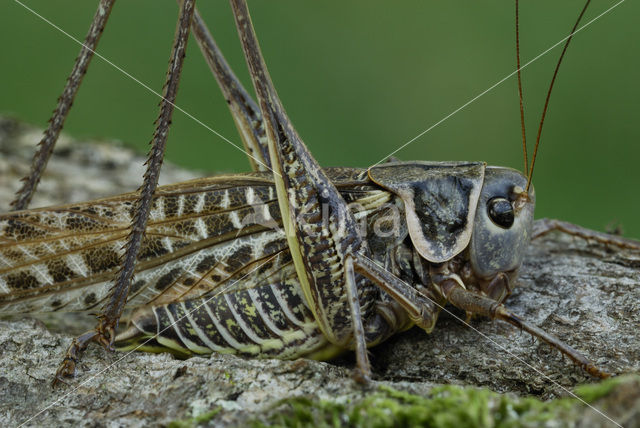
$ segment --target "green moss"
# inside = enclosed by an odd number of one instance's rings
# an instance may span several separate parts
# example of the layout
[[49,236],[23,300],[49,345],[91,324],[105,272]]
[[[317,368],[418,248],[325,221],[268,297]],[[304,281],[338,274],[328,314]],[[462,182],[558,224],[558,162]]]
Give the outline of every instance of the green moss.
[[195,427],[201,424],[209,421],[217,415],[222,409],[221,407],[217,407],[217,408],[188,419],[172,421],[168,426],[168,428],[188,428]]
[[[375,392],[363,398],[345,403],[306,397],[296,397],[283,400],[275,405],[261,418],[250,421],[245,425],[256,428],[267,426],[293,428],[314,426],[319,428],[340,427],[416,427],[449,428],[466,427],[489,428],[521,428],[547,426],[570,426],[582,416],[586,404],[573,397],[544,401],[531,397],[518,397],[496,393],[489,390],[471,387],[447,386],[435,387],[424,397],[382,386]],[[597,383],[580,386],[575,389],[575,394],[587,403],[592,403],[610,395],[619,384],[640,381],[639,376],[624,376]],[[223,410],[219,407],[195,417],[170,423],[169,428],[194,427],[208,422]]]
[[[547,425],[562,426],[579,417],[585,405],[575,398],[563,398],[550,401],[543,401],[530,397],[517,397],[499,394],[488,390],[469,387],[443,386],[434,389],[426,396],[419,396],[382,386],[377,392],[356,402],[348,403],[338,403],[326,400],[313,400],[306,397],[298,397],[284,400],[273,408],[270,416],[264,420],[255,420],[250,425],[254,427],[273,426],[293,428],[309,426],[326,427],[407,427],[418,426],[440,428],[456,427],[507,428],[534,427]],[[592,402],[610,393],[615,386],[625,381],[626,378],[618,378],[595,384],[582,386],[576,389],[576,395],[588,402]]]
[[611,378],[601,382],[593,384],[587,384],[576,387],[574,391],[577,396],[588,403],[592,403],[597,400],[607,395],[619,384],[634,381],[632,380],[640,378],[636,375],[630,375],[626,376],[622,376]]

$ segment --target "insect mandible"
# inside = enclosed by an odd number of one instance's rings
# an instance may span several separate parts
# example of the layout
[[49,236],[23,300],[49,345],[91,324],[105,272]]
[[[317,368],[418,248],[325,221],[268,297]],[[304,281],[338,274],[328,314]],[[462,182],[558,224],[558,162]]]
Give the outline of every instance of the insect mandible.
[[[253,149],[254,165],[273,165],[280,212],[277,208],[271,182],[262,175],[210,179],[161,189],[155,196],[151,225],[142,247],[133,288],[142,303],[152,300],[163,306],[145,308],[135,315],[131,329],[120,335],[119,344],[136,346],[190,311],[189,326],[179,324],[144,345],[150,349],[167,348],[180,353],[205,353],[214,350],[289,357],[304,355],[327,357],[338,349],[355,348],[361,378],[370,376],[365,349],[416,322],[428,331],[434,326],[440,306],[447,300],[468,311],[519,322],[481,293],[501,302],[507,295],[519,266],[533,214],[533,193],[521,175],[505,169],[486,169],[482,163],[413,163],[381,165],[367,170],[346,169],[328,170],[326,176],[302,146],[268,80],[241,2],[233,4],[267,127],[270,154],[264,146],[264,131],[256,127],[257,116],[239,116],[245,135],[255,132],[257,144]],[[201,251],[188,264],[202,276],[195,279],[182,270],[164,265],[145,282],[140,270],[160,265],[159,260],[176,251],[183,258],[195,250],[186,243],[169,243],[150,238],[154,220],[173,218],[187,236],[200,234],[200,244],[213,252],[222,234],[237,233],[223,258]],[[86,255],[91,259],[104,256],[107,261],[83,267],[81,262],[73,270],[71,256],[59,266],[47,266],[49,273],[63,276],[62,282],[83,282],[77,278],[89,273],[104,280],[91,305],[95,306],[107,296],[107,274],[117,267],[119,256],[114,243],[110,251]],[[82,220],[87,213],[113,215],[115,202],[126,219],[135,198],[130,195],[74,209],[64,208],[66,226],[124,240],[126,234],[114,235],[102,225]],[[399,229],[380,237],[360,233],[355,216],[347,209],[346,201],[355,202],[374,220],[366,225],[385,227],[385,220],[398,212],[407,217]],[[59,375],[73,374],[77,351],[96,338],[108,346],[113,339],[114,324],[110,330],[100,330],[82,338],[77,347],[72,349]],[[503,239],[512,251],[491,255],[483,250],[482,230],[514,231]],[[260,274],[253,285],[244,275],[239,286],[232,281],[237,272],[252,274],[248,266],[271,255],[278,261],[265,266],[272,271],[254,271]],[[209,214],[218,227],[183,219],[185,202],[191,214],[204,215],[203,207],[229,211],[229,215]],[[224,298],[215,298],[210,306],[194,307],[195,296],[209,298],[208,292],[226,282]],[[25,288],[25,277],[31,286],[43,279],[10,271],[9,289]],[[261,311],[262,321],[248,319],[258,304],[280,304],[277,312]],[[166,283],[172,286],[164,298],[143,294],[151,286]],[[595,374],[604,374],[566,346],[563,350]],[[22,291],[5,298],[5,302],[15,301],[28,302],[35,293]],[[278,229],[282,211],[289,250],[293,260],[287,259],[282,232]],[[298,326],[292,330],[274,326],[279,318],[287,318]],[[255,205],[268,209],[261,221],[243,222],[259,213]],[[69,295],[66,302],[51,300],[72,310],[77,296]],[[235,320],[234,330],[218,326],[215,320]],[[242,297],[251,299],[256,305],[243,307],[241,303],[229,301]],[[259,283],[275,271],[281,275],[275,283]],[[275,231],[262,230],[272,220],[277,226]],[[261,287],[280,296],[259,295]],[[328,217],[319,216],[322,205],[328,207]],[[411,287],[396,277],[422,284]],[[30,222],[38,218],[37,210],[29,213]],[[241,231],[252,234],[243,244]],[[451,199],[450,206],[433,202]],[[216,329],[204,328],[213,319]],[[43,214],[43,221],[51,221],[50,214]],[[14,227],[7,234],[24,232]],[[240,197],[238,207],[229,201]],[[271,323],[271,333],[262,330]],[[263,252],[268,245],[272,252]]]

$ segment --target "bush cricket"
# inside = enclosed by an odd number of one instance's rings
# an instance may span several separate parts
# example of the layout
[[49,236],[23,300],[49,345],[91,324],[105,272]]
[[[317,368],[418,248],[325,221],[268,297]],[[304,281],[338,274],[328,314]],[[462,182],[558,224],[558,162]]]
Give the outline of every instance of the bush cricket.
[[[152,214],[143,240],[146,217],[134,205],[136,198],[131,194],[87,204],[77,204],[58,209],[22,211],[6,216],[5,237],[41,244],[29,251],[28,269],[8,268],[1,305],[28,312],[43,304],[42,291],[76,290],[62,298],[46,297],[48,309],[90,309],[109,301],[98,328],[75,340],[56,379],[73,375],[79,354],[90,341],[126,348],[140,346],[148,350],[169,350],[186,355],[216,351],[258,356],[327,358],[342,349],[356,349],[358,379],[371,376],[365,349],[416,323],[429,332],[435,325],[440,306],[448,301],[461,309],[510,322],[551,343],[596,377],[608,375],[569,347],[517,318],[500,304],[511,291],[531,229],[534,195],[528,178],[505,168],[487,168],[481,163],[392,162],[364,170],[339,168],[323,171],[303,145],[288,118],[268,77],[244,2],[231,2],[258,99],[253,104],[220,64],[217,50],[209,45],[210,63],[218,63],[217,75],[251,158],[254,174],[206,179],[160,188],[153,198],[155,177],[142,193]],[[170,66],[174,77],[168,80],[158,131],[154,134],[159,153],[150,158],[160,160],[179,78],[179,71],[193,11],[192,1],[183,2],[180,31]],[[130,303],[145,306],[134,314],[130,328],[116,337],[115,330],[127,297]],[[141,246],[139,255],[132,250],[120,271],[118,267],[131,218],[138,219],[133,247]],[[59,230],[58,226],[97,238],[91,244]],[[110,292],[109,279],[116,272],[122,272],[119,287]],[[205,30],[196,17],[192,28],[206,44]],[[92,294],[83,289],[91,282],[100,284]],[[548,223],[549,228],[563,227],[561,223]],[[620,245],[636,245],[620,239]],[[222,286],[224,293],[213,296]]]

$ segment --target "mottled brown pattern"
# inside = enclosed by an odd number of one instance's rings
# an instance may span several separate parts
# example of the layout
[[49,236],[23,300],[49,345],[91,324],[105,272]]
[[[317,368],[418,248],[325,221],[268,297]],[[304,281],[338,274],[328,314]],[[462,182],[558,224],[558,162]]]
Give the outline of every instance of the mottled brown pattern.
[[[178,216],[178,211],[179,207],[177,198],[173,197],[160,197],[163,203],[164,213],[165,218],[169,219],[170,218],[174,218]],[[154,206],[155,209],[155,203]]]
[[130,290],[131,295],[135,295],[146,283],[146,281],[144,280],[138,279],[137,281],[135,277],[134,276],[134,280]]
[[164,290],[173,284],[179,278],[183,271],[181,268],[175,268],[170,271],[159,278],[155,285],[155,289],[160,291]]
[[60,259],[53,259],[46,263],[47,268],[53,279],[55,283],[60,283],[73,278],[77,276],[69,267],[66,262]]
[[168,248],[166,248],[161,238],[157,237],[150,237],[148,236],[143,240],[140,251],[138,255],[138,260],[152,259],[152,258],[164,256],[170,252]]
[[19,290],[28,289],[32,289],[41,286],[40,281],[33,275],[27,272],[23,271],[17,272],[6,275],[5,280],[10,289]]
[[197,230],[195,224],[195,220],[187,219],[189,220],[184,220],[176,222],[173,226],[175,233],[181,236],[185,237],[189,237],[197,234]]
[[[206,257],[196,266],[196,271],[199,273],[204,273],[209,271],[218,261],[218,257],[215,255],[210,255]],[[213,280],[216,281],[216,282],[220,280],[220,277],[216,277],[218,278]]]
[[187,195],[183,195],[181,198],[183,202],[183,215],[188,216],[196,213],[196,208],[198,201],[200,195],[189,194]]
[[226,264],[227,264],[228,268],[234,271],[238,270],[248,263],[253,260],[254,256],[252,247],[248,245],[242,245],[228,256]]
[[91,305],[97,302],[97,298],[95,294],[96,293],[88,293],[84,299],[84,303],[87,305]]
[[92,273],[100,273],[114,269],[118,267],[120,260],[119,254],[111,248],[110,244],[105,246],[91,248],[83,251],[82,256],[87,266],[88,266]]
[[98,220],[77,213],[69,213],[65,221],[65,226],[69,231],[78,232],[88,232],[98,230],[101,224]]
[[3,237],[18,241],[46,236],[47,232],[40,228],[31,224],[26,223],[21,218],[17,217],[8,219],[3,228]]

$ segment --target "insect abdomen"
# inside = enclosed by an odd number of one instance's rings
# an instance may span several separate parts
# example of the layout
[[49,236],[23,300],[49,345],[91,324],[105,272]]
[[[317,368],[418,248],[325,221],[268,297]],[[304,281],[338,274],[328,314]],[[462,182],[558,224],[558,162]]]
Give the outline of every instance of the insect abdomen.
[[304,298],[292,264],[288,263],[279,273],[280,280],[251,288],[167,304],[145,309],[134,315],[130,328],[116,338],[116,347],[125,350],[134,349],[159,352],[168,351],[182,355],[207,354],[214,352],[236,354],[253,357],[282,358],[289,359],[321,353],[326,357],[323,351],[334,352],[333,348],[322,334]]

